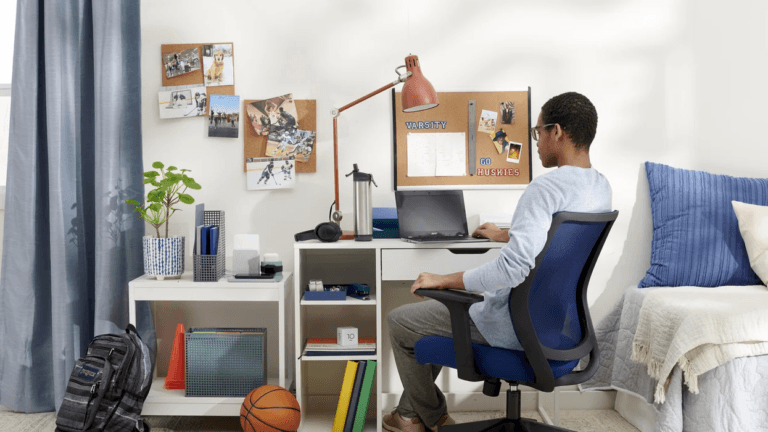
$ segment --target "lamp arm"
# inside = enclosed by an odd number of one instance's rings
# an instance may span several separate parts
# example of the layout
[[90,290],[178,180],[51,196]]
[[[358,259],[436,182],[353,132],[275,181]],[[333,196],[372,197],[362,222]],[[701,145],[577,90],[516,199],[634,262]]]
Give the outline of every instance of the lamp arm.
[[338,148],[337,125],[337,119],[340,113],[386,90],[391,88],[400,83],[405,81],[412,73],[408,72],[398,76],[398,79],[362,97],[340,108],[332,110],[333,120],[334,163],[335,211],[333,213],[332,220],[339,224],[342,217],[342,214],[339,208],[339,187],[338,164]]

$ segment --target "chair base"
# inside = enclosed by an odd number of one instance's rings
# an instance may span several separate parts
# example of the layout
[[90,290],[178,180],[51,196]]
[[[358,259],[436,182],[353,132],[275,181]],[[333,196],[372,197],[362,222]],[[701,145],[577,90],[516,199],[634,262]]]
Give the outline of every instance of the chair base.
[[521,399],[521,392],[517,387],[517,383],[510,382],[510,387],[514,386],[515,390],[507,389],[506,417],[469,423],[465,423],[439,427],[437,432],[500,432],[504,431],[511,432],[575,432],[570,430],[539,422],[535,420],[520,417]]
[[539,432],[575,432],[571,430],[541,423],[533,419],[522,418],[516,419],[499,418],[495,419],[476,422],[459,424],[447,426],[443,426],[438,429],[438,432]]

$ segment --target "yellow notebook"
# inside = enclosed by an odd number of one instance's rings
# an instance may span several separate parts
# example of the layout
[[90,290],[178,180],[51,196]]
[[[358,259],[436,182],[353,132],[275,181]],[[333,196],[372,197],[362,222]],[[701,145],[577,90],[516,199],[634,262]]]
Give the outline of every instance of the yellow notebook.
[[354,361],[347,361],[347,364],[343,381],[336,413],[332,430],[332,432],[343,432],[349,406],[351,395],[353,389],[358,363]]

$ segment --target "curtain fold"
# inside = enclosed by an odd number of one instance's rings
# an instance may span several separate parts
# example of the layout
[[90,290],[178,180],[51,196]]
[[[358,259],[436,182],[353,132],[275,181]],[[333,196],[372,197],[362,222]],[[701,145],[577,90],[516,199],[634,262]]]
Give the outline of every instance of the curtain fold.
[[[128,281],[143,274],[142,243],[144,224],[123,201],[128,198],[143,201],[140,78],[140,27],[139,0],[18,0],[17,10],[2,265],[0,280],[0,404],[21,413],[58,410],[75,360],[83,356],[90,340],[97,334],[121,332],[128,323]],[[154,328],[149,304],[140,304],[136,311],[141,336],[155,349]]]

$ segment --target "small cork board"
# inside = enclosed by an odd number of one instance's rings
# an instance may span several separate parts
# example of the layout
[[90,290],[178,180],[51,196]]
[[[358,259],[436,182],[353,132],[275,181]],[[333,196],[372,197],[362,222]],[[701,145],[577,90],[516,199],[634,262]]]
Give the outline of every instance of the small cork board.
[[[203,59],[202,45],[223,44],[225,43],[207,43],[203,44],[169,44],[161,45],[161,59],[160,63],[162,76],[162,87],[189,85],[198,85],[205,86],[203,67],[202,65]],[[167,54],[184,51],[192,48],[197,49],[200,66],[199,70],[170,78],[167,77],[164,64],[162,58]],[[206,86],[208,100],[210,101],[210,96],[214,94],[235,95],[235,85],[227,85],[225,86]],[[205,115],[208,115],[209,104],[207,104]],[[231,44],[234,53],[234,44],[230,42],[226,42],[226,44]],[[234,54],[232,60],[234,63]]]
[[[246,159],[250,158],[255,158],[266,157],[267,140],[268,136],[257,135],[252,126],[246,121],[244,125],[244,171],[247,171]],[[316,118],[316,100],[300,100],[294,99],[297,111],[299,130],[317,131]],[[316,136],[313,150],[308,161],[304,162],[296,161],[295,168],[297,173],[312,173],[316,172],[316,156],[318,149]],[[248,119],[246,106],[257,100],[245,100],[243,106],[243,113],[241,118]]]
[[[401,92],[392,91],[394,150],[394,189],[496,189],[525,187],[532,179],[532,162],[530,132],[531,119],[530,108],[530,88],[526,91],[479,92],[438,92],[439,105],[431,109],[410,113],[402,112]],[[419,134],[464,133],[466,175],[438,176],[408,176],[408,133]],[[475,112],[473,125],[475,140],[474,172],[470,171],[472,166],[470,162],[470,101],[474,101]],[[492,137],[502,129],[506,135],[506,153]],[[495,124],[485,122],[486,116],[482,120],[483,111],[496,112]],[[505,102],[514,104],[512,119],[502,113]],[[517,156],[517,162],[509,162],[510,157]],[[478,131],[481,120],[485,131]],[[516,148],[514,154],[508,151]]]

